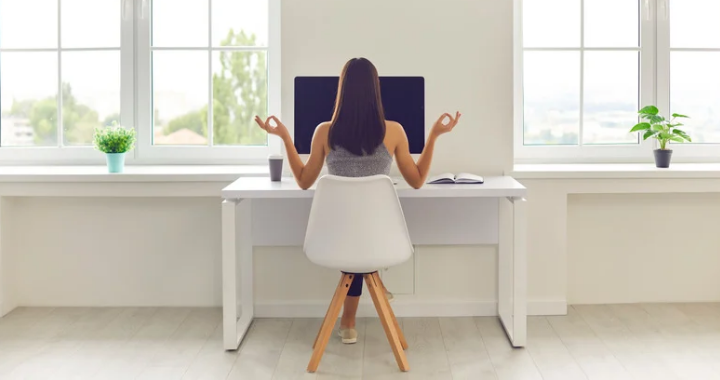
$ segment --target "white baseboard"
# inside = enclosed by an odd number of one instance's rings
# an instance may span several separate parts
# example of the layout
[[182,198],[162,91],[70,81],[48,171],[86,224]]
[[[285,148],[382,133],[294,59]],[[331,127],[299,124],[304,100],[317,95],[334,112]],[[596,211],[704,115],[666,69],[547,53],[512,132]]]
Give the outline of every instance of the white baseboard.
[[[484,301],[466,300],[421,300],[399,299],[392,303],[392,307],[397,317],[452,317],[475,316],[497,316],[497,302],[493,300]],[[270,301],[256,302],[254,310],[256,317],[265,318],[323,318],[329,304],[329,300],[323,301]],[[565,301],[529,301],[528,306],[528,315],[565,315],[567,311],[567,305]],[[377,315],[373,305],[369,300],[362,300],[358,309],[358,317],[372,317]]]

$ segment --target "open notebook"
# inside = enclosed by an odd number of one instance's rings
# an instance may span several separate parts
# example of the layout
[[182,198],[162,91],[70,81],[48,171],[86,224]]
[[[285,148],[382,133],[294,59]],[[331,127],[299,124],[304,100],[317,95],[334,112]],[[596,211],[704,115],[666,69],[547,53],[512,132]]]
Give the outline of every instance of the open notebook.
[[430,184],[480,184],[484,183],[483,177],[476,175],[468,173],[458,173],[456,176],[451,173],[445,173],[430,178],[427,183]]

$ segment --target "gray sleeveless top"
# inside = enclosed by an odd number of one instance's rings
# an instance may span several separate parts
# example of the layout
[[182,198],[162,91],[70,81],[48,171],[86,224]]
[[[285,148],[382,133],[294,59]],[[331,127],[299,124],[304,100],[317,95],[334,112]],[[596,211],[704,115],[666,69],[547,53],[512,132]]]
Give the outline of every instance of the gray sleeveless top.
[[380,174],[389,175],[392,162],[392,158],[384,143],[381,143],[372,155],[358,156],[341,147],[337,147],[329,152],[326,158],[326,162],[329,174],[346,177],[362,177],[376,175]]

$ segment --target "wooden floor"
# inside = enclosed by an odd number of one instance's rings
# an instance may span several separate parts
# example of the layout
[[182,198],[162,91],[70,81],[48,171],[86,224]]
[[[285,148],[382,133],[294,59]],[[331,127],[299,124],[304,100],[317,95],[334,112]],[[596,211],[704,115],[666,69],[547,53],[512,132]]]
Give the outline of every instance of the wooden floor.
[[566,317],[530,317],[527,349],[511,349],[496,318],[406,318],[399,320],[410,346],[407,353],[411,368],[410,373],[399,373],[378,319],[361,319],[358,326],[359,340],[356,345],[343,345],[333,336],[317,374],[308,374],[304,371],[311,354],[311,346],[321,319],[257,319],[239,352],[223,352],[221,338],[221,313],[219,309],[116,308],[112,309],[61,308],[57,309],[33,308],[18,309],[0,320],[0,379],[289,379],[293,378],[312,379],[603,379],[720,379],[720,304],[645,304],[639,305],[573,306]]

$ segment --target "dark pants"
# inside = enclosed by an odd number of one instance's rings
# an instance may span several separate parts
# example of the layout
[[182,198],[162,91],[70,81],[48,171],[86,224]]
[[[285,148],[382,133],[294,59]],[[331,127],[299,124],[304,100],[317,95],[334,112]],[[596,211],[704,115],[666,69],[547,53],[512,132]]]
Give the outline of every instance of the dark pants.
[[362,293],[363,277],[364,274],[360,273],[356,273],[352,274],[354,275],[353,279],[348,291],[347,296],[353,297],[357,297],[361,296]]

